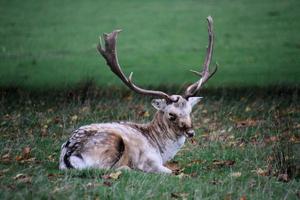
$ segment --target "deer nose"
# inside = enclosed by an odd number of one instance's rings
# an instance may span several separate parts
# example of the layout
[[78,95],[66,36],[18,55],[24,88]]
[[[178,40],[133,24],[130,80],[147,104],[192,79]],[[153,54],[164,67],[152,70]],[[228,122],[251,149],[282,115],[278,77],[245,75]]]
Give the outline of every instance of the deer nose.
[[186,131],[186,135],[190,138],[194,136],[195,136],[195,131],[193,129],[189,129],[191,130]]

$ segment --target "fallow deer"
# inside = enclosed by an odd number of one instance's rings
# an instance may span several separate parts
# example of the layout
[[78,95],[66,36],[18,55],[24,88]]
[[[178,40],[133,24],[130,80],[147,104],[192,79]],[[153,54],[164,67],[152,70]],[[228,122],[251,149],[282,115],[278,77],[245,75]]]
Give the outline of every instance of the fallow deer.
[[120,66],[117,58],[116,43],[117,36],[120,30],[116,30],[109,34],[104,34],[105,47],[101,47],[101,37],[97,50],[105,59],[112,72],[119,77],[126,86],[137,93],[151,96],[159,98],[152,101],[152,105],[157,111],[152,121],[146,124],[141,124],[129,122],[107,123],[100,123],[83,126],[74,131],[72,136],[62,145],[59,165],[60,169],[74,168],[79,169],[91,168],[118,169],[131,169],[140,170],[146,172],[171,173],[172,171],[163,165],[173,157],[183,145],[187,137],[193,137],[195,133],[193,126],[191,117],[192,107],[198,103],[202,97],[195,97],[196,92],[214,75],[217,70],[217,65],[211,73],[209,67],[212,57],[214,41],[213,24],[212,18],[207,16],[208,26],[208,46],[202,72],[191,71],[201,77],[198,81],[188,86],[183,95],[169,95],[161,91],[157,91],[144,89],[134,84],[132,80],[132,72],[127,79]]

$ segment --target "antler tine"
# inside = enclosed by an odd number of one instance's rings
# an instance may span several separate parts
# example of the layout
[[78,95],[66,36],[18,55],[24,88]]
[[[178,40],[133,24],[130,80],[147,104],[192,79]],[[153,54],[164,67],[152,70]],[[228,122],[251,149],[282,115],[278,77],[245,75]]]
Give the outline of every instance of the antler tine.
[[143,89],[134,84],[132,80],[132,71],[128,78],[126,77],[121,68],[118,61],[116,46],[117,36],[120,31],[121,33],[121,30],[115,30],[111,33],[107,34],[103,34],[104,38],[105,46],[105,48],[102,47],[101,42],[101,37],[98,46],[97,44],[97,49],[99,52],[105,59],[112,72],[118,76],[126,86],[130,88],[132,90],[140,94],[147,95],[155,96],[156,97],[165,99],[169,102],[172,102],[177,101],[167,94],[161,91],[148,90],[144,89]]
[[205,60],[203,66],[203,70],[202,72],[198,72],[193,70],[190,70],[195,74],[202,77],[198,80],[198,81],[190,85],[186,90],[184,96],[187,100],[188,97],[194,96],[199,89],[216,73],[218,65],[216,65],[216,66],[212,72],[209,71],[209,66],[212,58],[214,41],[213,24],[213,20],[211,16],[209,16],[207,17],[208,25],[208,39],[209,41],[206,54]]

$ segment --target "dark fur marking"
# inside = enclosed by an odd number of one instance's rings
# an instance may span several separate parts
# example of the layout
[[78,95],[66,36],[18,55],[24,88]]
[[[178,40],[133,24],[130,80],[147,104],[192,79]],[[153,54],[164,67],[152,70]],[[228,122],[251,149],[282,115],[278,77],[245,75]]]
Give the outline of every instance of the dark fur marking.
[[115,147],[118,152],[116,156],[117,158],[112,165],[111,167],[112,169],[121,158],[125,150],[125,144],[122,138],[120,137],[117,142]]
[[71,164],[70,160],[70,156],[74,156],[79,157],[77,158],[83,159],[81,154],[77,153],[77,154],[72,155],[73,153],[76,149],[77,148],[71,148],[73,147],[76,147],[77,143],[76,143],[71,147],[70,146],[69,148],[70,142],[71,141],[67,141],[67,142],[64,147],[65,148],[67,149],[66,154],[65,154],[63,159],[65,164],[67,168],[73,168],[75,167]]
[[68,142],[64,145],[64,148],[68,149],[67,150],[65,154],[63,159],[65,164],[67,168],[74,168],[70,162],[69,158],[72,152],[69,151],[68,147],[70,143],[70,141],[66,141]]

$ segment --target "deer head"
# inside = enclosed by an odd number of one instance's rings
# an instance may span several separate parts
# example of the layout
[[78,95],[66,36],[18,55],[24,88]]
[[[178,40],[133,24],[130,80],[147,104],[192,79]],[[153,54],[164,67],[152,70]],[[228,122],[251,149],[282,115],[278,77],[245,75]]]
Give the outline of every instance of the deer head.
[[199,72],[191,70],[195,75],[200,76],[199,80],[192,84],[187,87],[183,95],[168,95],[167,93],[160,91],[150,90],[144,89],[138,86],[133,83],[132,78],[133,72],[130,73],[129,77],[125,76],[119,64],[117,55],[116,44],[117,35],[122,30],[116,30],[109,34],[103,34],[105,45],[106,46],[102,47],[100,37],[100,42],[97,47],[98,51],[105,59],[112,72],[119,77],[126,86],[137,93],[145,95],[149,95],[158,98],[153,100],[152,104],[158,111],[163,117],[163,121],[168,124],[169,127],[174,130],[180,134],[184,134],[189,137],[193,137],[194,133],[191,116],[192,107],[198,103],[202,97],[196,97],[196,94],[210,78],[214,75],[217,70],[217,64],[212,72],[209,71],[209,67],[211,60],[213,52],[214,37],[213,30],[213,20],[210,16],[207,17],[208,25],[208,44],[207,51],[205,59],[203,66],[203,71]]

